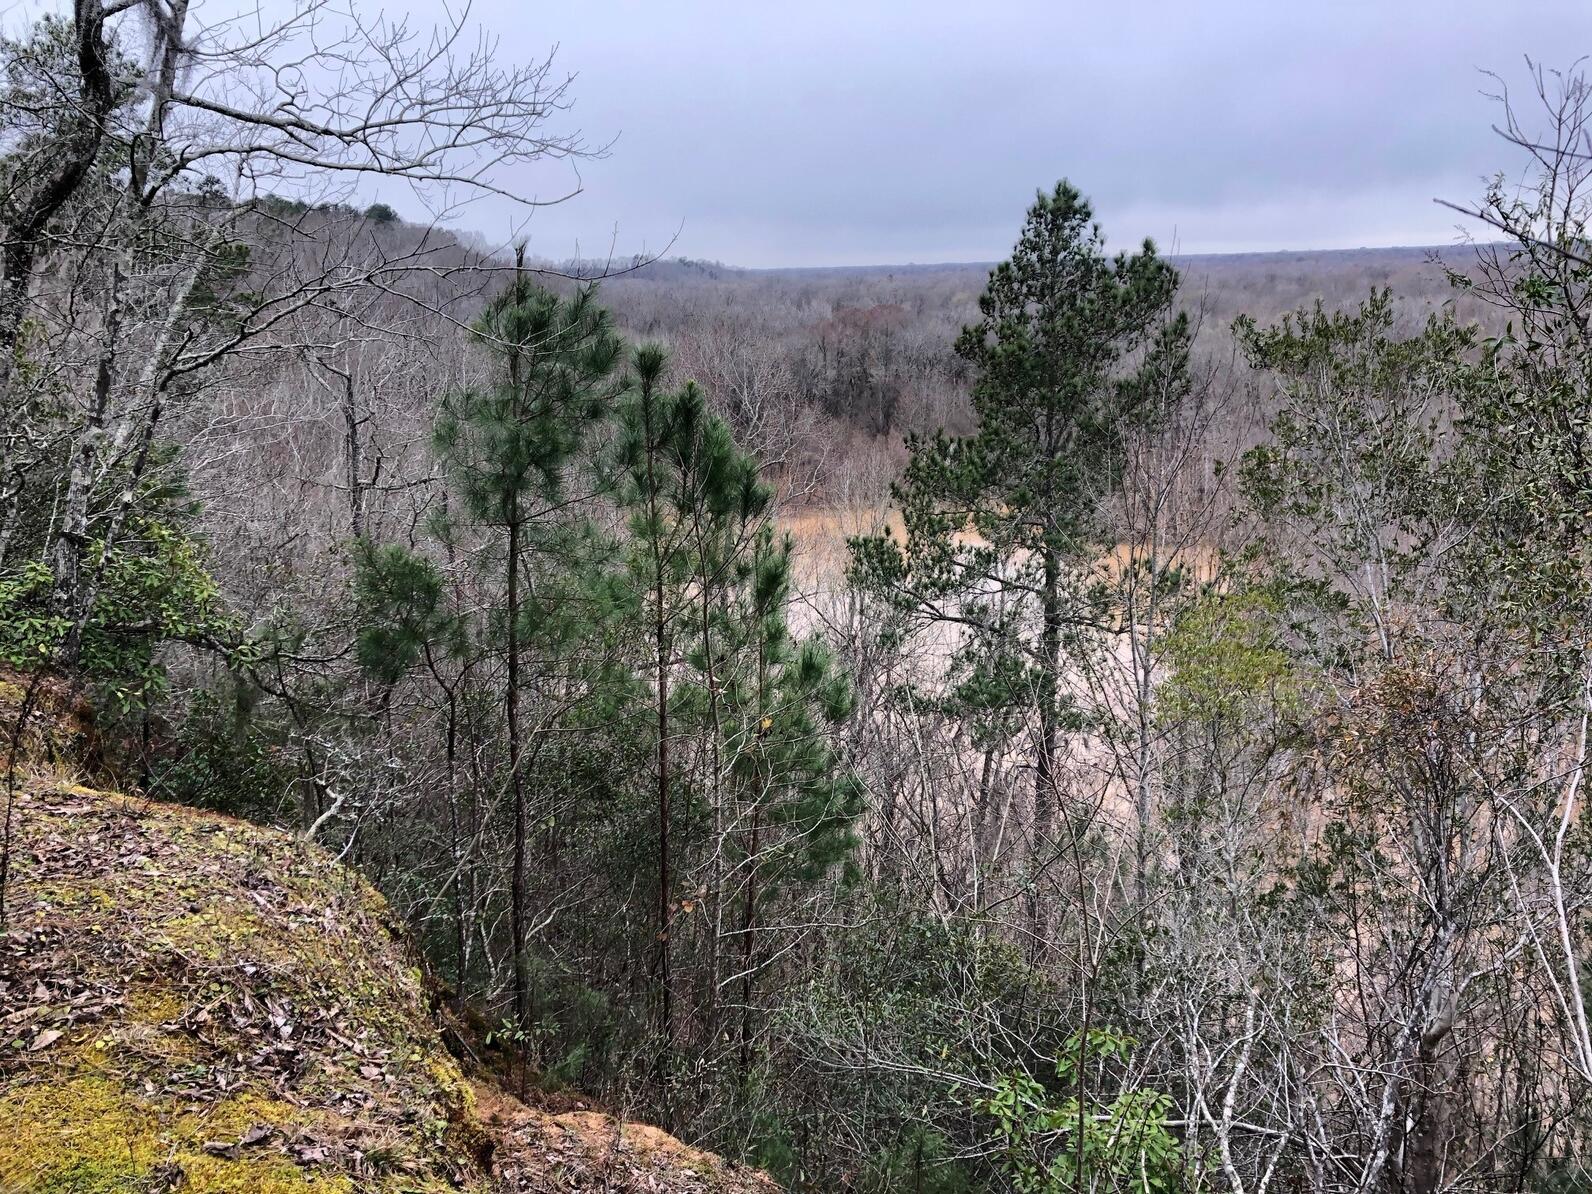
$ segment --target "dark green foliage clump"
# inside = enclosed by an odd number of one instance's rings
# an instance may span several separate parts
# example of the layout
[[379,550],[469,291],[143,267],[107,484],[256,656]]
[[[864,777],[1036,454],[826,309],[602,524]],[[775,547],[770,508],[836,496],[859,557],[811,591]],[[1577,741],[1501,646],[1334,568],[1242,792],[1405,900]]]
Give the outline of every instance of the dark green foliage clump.
[[[79,670],[119,713],[143,706],[162,693],[166,675],[157,653],[164,644],[185,643],[223,652],[236,651],[240,640],[237,624],[208,568],[205,547],[193,531],[198,512],[182,481],[171,449],[162,448],[155,468],[123,498],[118,493],[128,478],[116,469],[99,483],[93,502],[108,511],[89,530],[100,534],[81,545],[81,559],[96,599],[86,611],[63,601],[57,575],[42,548],[50,533],[51,508],[23,503],[13,514],[12,552],[0,573],[0,662],[20,670],[55,667],[70,644]],[[114,520],[120,529],[107,550],[103,527]]]
[[264,717],[255,715],[245,682],[235,682],[232,700],[213,688],[199,690],[187,704],[175,734],[159,743],[153,757],[145,761],[144,789],[158,798],[269,824],[287,819],[284,814],[292,810],[298,769],[287,753],[286,734]]

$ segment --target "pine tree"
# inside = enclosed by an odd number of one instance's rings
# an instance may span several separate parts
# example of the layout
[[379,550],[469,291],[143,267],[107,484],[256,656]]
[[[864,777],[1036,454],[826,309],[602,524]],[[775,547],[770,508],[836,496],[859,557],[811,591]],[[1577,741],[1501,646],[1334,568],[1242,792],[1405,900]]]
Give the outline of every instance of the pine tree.
[[[749,527],[768,509],[773,493],[757,479],[755,463],[736,450],[726,424],[708,412],[702,392],[692,383],[670,393],[660,386],[667,359],[662,349],[647,347],[636,352],[634,388],[621,414],[617,445],[618,499],[630,514],[631,570],[637,590],[644,593],[653,685],[657,851],[655,982],[663,1069],[673,1049],[675,1030],[672,948],[674,777],[671,680],[696,631],[691,619],[722,583],[739,544],[746,542]],[[717,700],[716,685],[709,683],[709,700]]]
[[851,715],[854,695],[849,676],[839,671],[827,649],[818,640],[797,641],[791,634],[787,613],[791,597],[791,540],[765,523],[760,528],[733,600],[722,619],[725,667],[725,747],[734,806],[727,821],[744,827],[731,862],[743,877],[738,922],[740,990],[739,1053],[743,1080],[750,1074],[756,1023],[755,986],[763,961],[759,954],[760,912],[787,883],[815,880],[846,858],[854,845],[852,826],[862,809],[862,785],[835,755],[828,730]]
[[1036,715],[1032,825],[1036,857],[1047,849],[1059,794],[1056,757],[1066,718],[1060,682],[1064,640],[1090,624],[1091,616],[1068,590],[1068,568],[1090,558],[1097,534],[1099,507],[1119,483],[1124,433],[1158,409],[1151,396],[1166,393],[1165,380],[1186,375],[1190,333],[1186,316],[1170,314],[1179,276],[1147,239],[1137,253],[1108,258],[1089,203],[1065,180],[1033,204],[1011,257],[993,270],[979,304],[980,318],[961,332],[955,350],[975,371],[972,399],[979,426],[973,436],[909,438],[909,463],[892,492],[904,516],[905,542],[887,535],[853,542],[853,579],[886,597],[909,618],[957,625],[963,630],[962,662],[973,677],[1005,686]]
[[[616,375],[624,355],[621,342],[590,287],[564,299],[540,287],[520,272],[507,290],[491,302],[476,324],[475,335],[495,359],[495,375],[487,386],[450,393],[443,400],[434,431],[434,447],[463,503],[464,516],[498,556],[503,586],[502,634],[507,673],[503,701],[513,822],[511,910],[515,1016],[522,1026],[529,1018],[529,986],[525,953],[527,941],[527,820],[520,703],[524,597],[522,590],[527,554],[560,533],[560,513],[569,501],[565,483],[573,462],[592,430],[605,416],[618,389]],[[459,526],[442,528],[456,536]]]
[[[790,544],[772,531],[772,490],[760,480],[756,460],[738,448],[726,422],[711,413],[694,383],[666,393],[660,384],[666,361],[661,349],[647,348],[636,353],[636,381],[619,420],[617,498],[630,515],[630,576],[644,609],[651,679],[657,833],[655,978],[663,1071],[676,1045],[675,922],[682,868],[707,845],[711,875],[703,885],[714,908],[707,999],[718,998],[723,916],[740,906],[730,938],[740,942],[743,1057],[752,1033],[747,1009],[756,975],[757,910],[787,881],[819,875],[850,850],[850,826],[860,808],[860,788],[835,759],[825,728],[850,713],[850,687],[818,644],[794,642],[785,616],[790,600]],[[708,842],[680,836],[678,822],[687,807],[691,826],[711,825]],[[720,863],[727,861],[739,877],[739,891],[726,891]]]
[[[541,795],[597,776],[621,842],[642,829],[656,858],[651,966],[656,1002],[659,1078],[669,1080],[683,1027],[699,1030],[702,1041],[732,1041],[738,1031],[743,1070],[750,1067],[757,1023],[752,1004],[759,976],[781,951],[764,947],[761,913],[788,885],[814,879],[847,855],[861,790],[834,754],[831,727],[851,711],[850,685],[818,643],[794,640],[786,617],[791,598],[790,542],[773,531],[773,492],[694,383],[666,390],[664,352],[644,347],[621,382],[593,366],[547,377],[561,362],[504,360],[496,387],[447,397],[437,423],[437,448],[462,501],[434,527],[453,551],[471,549],[502,596],[500,609],[477,612],[434,561],[401,548],[362,543],[356,557],[361,626],[357,655],[367,675],[390,686],[423,664],[447,700],[450,771],[458,670],[502,645],[510,685],[503,695],[514,818],[515,1007],[523,1025],[529,1013],[524,951],[526,784]],[[558,717],[557,741],[535,731],[522,758],[521,689],[528,709]],[[623,392],[608,454],[599,457],[592,432],[610,393]],[[521,433],[541,417],[540,447],[562,438],[558,451],[534,461]],[[712,954],[708,966],[681,971],[677,962],[691,942],[704,940]],[[645,750],[654,759],[647,788],[639,792],[625,780]],[[627,520],[623,529],[600,530],[587,515],[607,510],[610,499]],[[566,493],[565,478],[584,467],[594,484],[584,497]],[[740,1026],[722,1013],[721,995],[739,988]],[[456,887],[458,950],[465,957],[464,892]],[[567,327],[574,309],[564,303],[553,324]],[[537,384],[554,399],[532,406]],[[574,402],[595,386],[600,402]],[[680,938],[682,913],[695,933]]]

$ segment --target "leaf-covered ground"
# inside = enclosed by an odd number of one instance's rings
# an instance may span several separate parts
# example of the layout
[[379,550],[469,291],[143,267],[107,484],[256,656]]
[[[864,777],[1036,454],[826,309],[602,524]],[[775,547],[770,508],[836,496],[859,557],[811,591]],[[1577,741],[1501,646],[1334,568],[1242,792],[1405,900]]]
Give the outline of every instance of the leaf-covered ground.
[[23,776],[15,806],[9,917],[0,948],[0,1191],[82,1192],[139,1191],[544,1191],[588,1189],[747,1193],[773,1189],[763,1176],[691,1149],[658,1131],[587,1111],[558,1115],[526,1107],[488,1083],[468,1081],[444,1047],[427,1004],[422,976],[394,934],[387,906],[368,884],[315,848],[284,834],[218,816],[84,787],[63,773],[35,765]]

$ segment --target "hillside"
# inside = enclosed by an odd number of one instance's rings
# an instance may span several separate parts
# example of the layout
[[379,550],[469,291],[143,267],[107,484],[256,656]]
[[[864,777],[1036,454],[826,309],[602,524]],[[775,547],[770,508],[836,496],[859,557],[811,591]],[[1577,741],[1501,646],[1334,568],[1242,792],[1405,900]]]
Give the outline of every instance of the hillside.
[[[482,1074],[468,1077],[445,1047],[421,977],[384,901],[366,882],[322,852],[286,834],[227,818],[85,786],[60,766],[37,765],[24,772],[14,810],[9,920],[0,947],[0,1191],[88,1194],[130,1191],[540,1191],[592,1189],[737,1194],[774,1189],[765,1178],[684,1146],[664,1133],[584,1108],[557,1113],[523,1105]],[[33,757],[70,755],[69,722],[47,716],[55,742],[33,741]],[[0,689],[0,724],[15,713],[17,687]]]
[[[1423,310],[1444,302],[1457,302],[1462,318],[1488,319],[1487,309],[1453,290],[1442,266],[1465,271],[1474,263],[1477,246],[1452,244],[1444,246],[1399,246],[1272,252],[1173,255],[1170,259],[1183,275],[1185,302],[1200,306],[1214,329],[1224,330],[1233,317],[1244,313],[1266,322],[1321,298],[1330,308],[1358,303],[1373,287],[1389,287],[1413,309]],[[990,262],[753,269],[667,258],[603,281],[604,296],[622,313],[635,307],[648,319],[669,318],[647,301],[662,291],[701,295],[701,300],[688,306],[689,318],[733,304],[741,308],[815,307],[824,310],[884,302],[901,305],[911,321],[952,319],[958,325],[975,317],[977,298],[994,263]],[[557,267],[572,272],[601,273],[601,264],[565,265]]]

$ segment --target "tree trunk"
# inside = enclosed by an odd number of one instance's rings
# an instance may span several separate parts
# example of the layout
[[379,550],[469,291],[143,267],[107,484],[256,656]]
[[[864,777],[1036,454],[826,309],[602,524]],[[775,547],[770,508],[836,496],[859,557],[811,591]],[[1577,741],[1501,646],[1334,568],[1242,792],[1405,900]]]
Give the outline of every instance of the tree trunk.
[[59,533],[53,550],[54,582],[53,603],[60,614],[74,621],[80,612],[83,585],[82,566],[89,541],[89,507],[96,473],[103,448],[122,314],[121,257],[113,257],[106,306],[104,336],[96,371],[93,399],[84,427],[76,437]]
[[1040,739],[1035,776],[1032,816],[1032,877],[1028,894],[1028,916],[1031,935],[1031,955],[1036,960],[1043,954],[1046,925],[1039,890],[1039,873],[1051,844],[1059,787],[1056,771],[1057,721],[1062,620],[1060,594],[1060,560],[1054,548],[1045,548],[1042,602],[1041,663],[1039,702]]
[[105,15],[97,0],[74,0],[74,27],[79,78],[79,96],[72,117],[50,152],[36,157],[44,169],[14,200],[16,213],[0,239],[0,390],[5,399],[0,405],[11,411],[19,408],[10,391],[17,346],[36,262],[47,226],[72,197],[94,164],[103,142],[105,122],[113,107],[113,85],[109,74],[104,31]]
[[657,979],[661,1044],[658,1062],[659,1077],[667,1072],[674,1043],[670,926],[670,843],[671,799],[669,769],[669,645],[666,603],[666,578],[655,459],[658,449],[653,420],[653,396],[648,382],[643,397],[646,443],[647,496],[652,539],[656,711],[657,757],[656,792],[659,838],[658,844],[656,905],[657,935],[655,964]]
[[[149,461],[172,381],[166,362],[167,350],[177,330],[185,318],[211,246],[207,243],[198,255],[172,303],[139,378],[137,393],[147,397],[148,406],[132,464],[102,536],[101,559],[86,583],[79,574],[74,580],[75,617],[57,656],[61,667],[70,668],[77,662],[83,638],[111,559],[111,553],[138,495],[138,489]],[[127,420],[109,451],[116,453],[131,438],[135,420]],[[81,563],[81,544],[77,561]]]
[[521,762],[519,711],[519,653],[517,615],[519,594],[519,515],[517,507],[508,518],[507,603],[507,667],[506,715],[513,817],[513,849],[511,887],[511,928],[513,953],[514,1005],[517,1024],[523,1028],[529,1026],[530,1008],[529,982],[525,961],[527,934],[526,849],[526,813]]
[[752,1017],[754,936],[756,927],[757,873],[756,857],[760,847],[761,813],[754,813],[749,846],[752,862],[747,883],[742,931],[742,1003],[740,1029],[740,1063],[743,1082],[749,1079],[752,1059]]
[[659,829],[657,911],[658,925],[658,955],[657,959],[662,1046],[665,1059],[673,1047],[673,1023],[670,924],[670,825],[671,821],[668,736],[669,653],[664,608],[664,594],[660,567],[655,614],[657,691],[656,729],[657,733],[657,806]]
[[359,413],[352,368],[343,375],[344,389],[343,413],[345,423],[347,480],[350,504],[350,524],[352,537],[357,540],[365,536],[365,484],[363,478],[363,449],[360,431],[362,420]]

